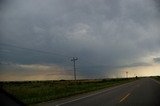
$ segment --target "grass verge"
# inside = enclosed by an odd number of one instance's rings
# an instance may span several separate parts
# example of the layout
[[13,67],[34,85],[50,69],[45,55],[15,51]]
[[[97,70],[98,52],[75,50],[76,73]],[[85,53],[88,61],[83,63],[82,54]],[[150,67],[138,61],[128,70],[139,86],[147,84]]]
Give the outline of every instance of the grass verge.
[[155,79],[159,81],[160,81],[160,76],[152,76],[154,77],[150,77]]
[[117,79],[111,79],[93,80],[80,80],[75,83],[75,82],[70,80],[52,81],[32,81],[6,82],[0,82],[0,85],[4,90],[13,95],[18,99],[25,103],[27,105],[43,102],[53,100],[70,96],[84,93],[101,89],[117,85],[125,83],[131,81],[135,80],[135,78],[119,78]]

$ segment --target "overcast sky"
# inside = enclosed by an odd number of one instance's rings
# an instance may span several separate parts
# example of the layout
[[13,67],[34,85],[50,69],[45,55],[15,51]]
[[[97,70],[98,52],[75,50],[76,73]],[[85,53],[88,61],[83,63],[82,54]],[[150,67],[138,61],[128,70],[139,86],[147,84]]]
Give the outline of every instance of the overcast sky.
[[60,79],[73,79],[72,62],[70,61],[71,57],[78,57],[78,60],[76,61],[77,73],[78,78],[94,78],[117,77],[125,77],[125,72],[128,71],[130,76],[141,76],[160,75],[160,2],[157,0],[0,0],[0,76],[0,80],[37,80]]

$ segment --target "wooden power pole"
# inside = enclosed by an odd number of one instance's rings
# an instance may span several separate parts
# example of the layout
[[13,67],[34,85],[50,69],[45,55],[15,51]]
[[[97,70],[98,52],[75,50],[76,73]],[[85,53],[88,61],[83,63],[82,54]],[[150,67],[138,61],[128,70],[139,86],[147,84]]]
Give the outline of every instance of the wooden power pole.
[[74,57],[70,60],[73,61],[73,65],[74,75],[74,79],[76,82],[76,72],[75,61],[79,59],[76,57]]

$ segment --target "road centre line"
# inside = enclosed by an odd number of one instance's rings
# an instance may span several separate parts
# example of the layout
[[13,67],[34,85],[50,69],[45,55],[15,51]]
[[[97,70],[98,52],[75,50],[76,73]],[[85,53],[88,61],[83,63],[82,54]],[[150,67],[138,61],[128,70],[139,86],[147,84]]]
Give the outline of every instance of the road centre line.
[[[106,94],[111,93],[107,91],[109,91],[117,88],[125,85],[130,84],[130,81],[129,83],[127,83],[113,87],[114,88],[109,88],[106,90],[92,94],[79,98],[68,101],[58,104],[55,106],[59,106],[69,103],[80,100],[86,98],[97,95],[102,93],[106,92],[108,93]],[[131,82],[131,83],[135,83],[133,82]]]
[[119,102],[119,103],[125,100],[130,94],[129,92],[127,95],[122,98]]

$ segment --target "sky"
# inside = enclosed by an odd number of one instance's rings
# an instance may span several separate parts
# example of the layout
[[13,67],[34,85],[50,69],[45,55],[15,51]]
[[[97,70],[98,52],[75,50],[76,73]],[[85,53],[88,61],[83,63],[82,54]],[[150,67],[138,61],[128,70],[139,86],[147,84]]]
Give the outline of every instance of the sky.
[[77,78],[80,79],[115,78],[126,77],[126,72],[128,72],[128,77],[160,75],[160,4],[159,0],[0,0],[0,81],[30,80],[48,80],[73,79],[73,62],[71,61],[72,57],[78,57],[76,64],[76,68]]

